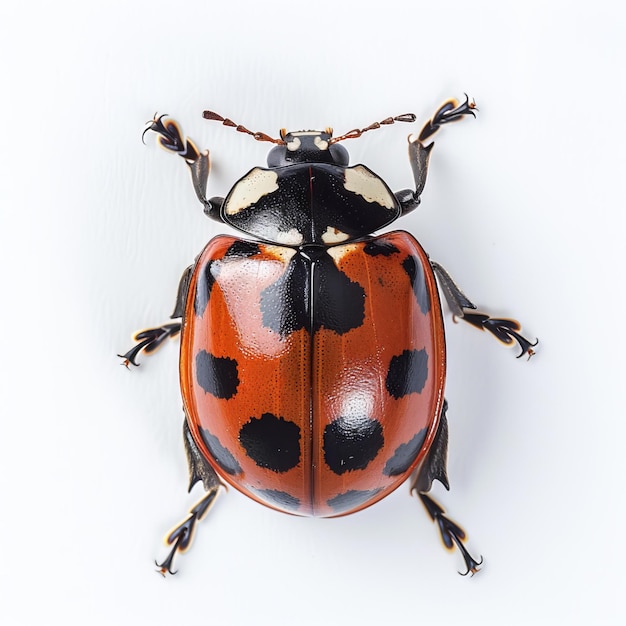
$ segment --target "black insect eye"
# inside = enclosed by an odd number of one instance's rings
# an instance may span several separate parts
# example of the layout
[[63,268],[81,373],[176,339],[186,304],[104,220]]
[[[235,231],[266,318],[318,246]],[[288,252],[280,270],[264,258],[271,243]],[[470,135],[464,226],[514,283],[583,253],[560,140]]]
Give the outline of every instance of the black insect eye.
[[287,165],[286,155],[287,149],[283,146],[275,146],[269,151],[267,158],[267,164],[269,168],[275,168]]
[[333,163],[342,166],[347,166],[349,163],[349,154],[347,150],[344,146],[336,144],[331,144],[329,150]]

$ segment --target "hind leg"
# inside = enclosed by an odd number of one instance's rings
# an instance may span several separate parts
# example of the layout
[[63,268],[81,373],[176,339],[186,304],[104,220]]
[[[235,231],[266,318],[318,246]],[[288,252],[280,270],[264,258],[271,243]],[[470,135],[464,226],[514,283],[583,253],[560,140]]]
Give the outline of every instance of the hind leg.
[[172,530],[166,537],[166,543],[172,547],[166,558],[161,563],[157,562],[158,572],[164,576],[177,573],[172,568],[174,558],[177,553],[186,551],[189,547],[193,538],[196,525],[206,514],[216,499],[222,483],[213,469],[197,448],[185,419],[183,430],[184,441],[190,475],[189,492],[197,482],[202,481],[206,494],[191,508],[187,517]]
[[464,559],[467,571],[461,575],[476,574],[482,562],[482,558],[478,561],[471,556],[463,542],[466,536],[462,528],[447,517],[443,508],[432,498],[427,493],[431,488],[434,480],[441,482],[445,488],[449,491],[449,483],[447,475],[447,463],[448,429],[446,414],[448,401],[444,401],[438,430],[428,455],[421,467],[412,475],[411,492],[416,491],[431,518],[437,525],[446,549],[452,549],[456,545]]

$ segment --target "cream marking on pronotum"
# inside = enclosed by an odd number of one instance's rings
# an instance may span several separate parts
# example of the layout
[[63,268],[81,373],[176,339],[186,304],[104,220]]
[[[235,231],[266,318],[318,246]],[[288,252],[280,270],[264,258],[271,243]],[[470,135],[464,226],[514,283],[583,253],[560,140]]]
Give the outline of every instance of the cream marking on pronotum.
[[359,195],[364,198],[367,202],[373,203],[374,202],[386,208],[391,209],[395,208],[396,203],[394,198],[380,178],[378,177],[365,167],[360,164],[351,168],[346,168],[344,175],[344,184],[346,189]]
[[274,171],[258,168],[254,168],[235,185],[228,199],[225,209],[226,215],[234,215],[243,210],[253,205],[261,198],[278,190],[278,174]]
[[293,228],[288,231],[277,231],[274,237],[275,241],[282,244],[287,245],[299,245],[303,243],[304,239],[303,234],[296,229],[297,228]]
[[333,227],[328,226],[325,232],[321,236],[322,241],[327,244],[339,243],[348,239],[349,235]]

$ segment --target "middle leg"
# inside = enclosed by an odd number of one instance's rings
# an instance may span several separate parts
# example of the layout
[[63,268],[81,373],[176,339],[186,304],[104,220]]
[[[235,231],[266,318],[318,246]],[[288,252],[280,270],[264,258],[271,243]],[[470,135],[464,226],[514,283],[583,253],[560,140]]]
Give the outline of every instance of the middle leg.
[[538,340],[532,342],[520,334],[521,324],[515,319],[493,318],[486,314],[474,312],[477,308],[465,295],[442,266],[431,260],[431,266],[440,284],[445,298],[454,318],[459,318],[481,330],[486,330],[507,346],[517,342],[521,350],[517,358],[527,354],[529,358],[535,354],[533,348],[538,344]]

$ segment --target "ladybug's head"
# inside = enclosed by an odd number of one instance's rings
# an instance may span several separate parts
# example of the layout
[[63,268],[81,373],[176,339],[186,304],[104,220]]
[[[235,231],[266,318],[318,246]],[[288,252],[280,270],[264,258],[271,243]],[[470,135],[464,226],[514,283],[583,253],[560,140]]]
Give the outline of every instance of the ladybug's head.
[[274,147],[267,156],[268,167],[273,168],[299,163],[329,163],[344,166],[348,166],[349,158],[347,150],[342,146],[336,144],[331,141],[332,129],[327,129],[323,131],[309,131],[287,132],[281,129],[281,139],[283,143]]

